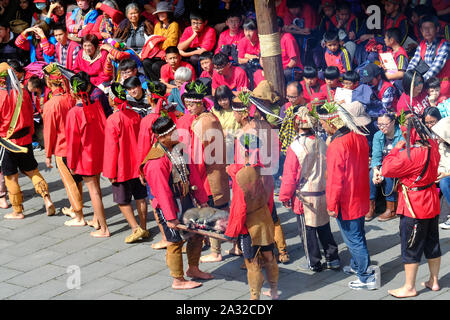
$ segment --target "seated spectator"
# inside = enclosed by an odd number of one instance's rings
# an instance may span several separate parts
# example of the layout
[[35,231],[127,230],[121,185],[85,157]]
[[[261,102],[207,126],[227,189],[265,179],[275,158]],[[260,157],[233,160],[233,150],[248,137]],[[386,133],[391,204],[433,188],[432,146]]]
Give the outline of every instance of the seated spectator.
[[292,34],[283,31],[284,22],[282,18],[277,17],[278,30],[280,34],[282,66],[283,66],[284,74],[287,83],[294,80],[297,80],[297,75],[296,77],[295,72],[299,75],[303,68],[303,66],[300,57],[300,51],[297,42]]
[[182,91],[186,83],[191,82],[193,77],[193,73],[191,69],[186,67],[179,67],[174,74],[174,80],[175,86],[170,92],[168,99],[168,103],[176,104],[176,110],[184,114],[185,112],[185,106],[181,97],[182,95],[181,91]]
[[140,73],[139,70],[138,65],[134,59],[123,59],[125,60],[121,60],[118,64],[118,78],[120,83],[123,84],[125,80],[129,78],[134,76],[138,77],[141,83],[144,90],[147,90],[147,83],[148,79],[146,78],[144,74]]
[[165,58],[166,64],[162,66],[161,71],[161,81],[166,85],[169,90],[176,87],[173,83],[171,83],[174,79],[174,74],[176,70],[180,67],[186,67],[192,70],[193,76],[193,80],[195,80],[195,71],[191,64],[187,62],[181,60],[181,56],[177,47],[173,46],[167,48],[165,54],[166,52]]
[[[348,2],[340,2],[336,7],[336,15],[332,19],[333,24],[334,24],[337,30],[342,30],[346,33],[346,37],[351,41],[356,40],[356,36],[359,30],[359,19],[352,13],[350,5]],[[329,0],[324,0],[327,1]]]
[[[404,89],[404,93],[400,97],[397,104],[395,110],[398,116],[403,111],[405,112],[410,111],[410,106],[416,114],[421,115],[426,108],[430,106],[428,99],[428,95],[427,90],[424,89],[424,80],[422,75],[414,70],[410,70],[405,73],[402,81],[402,85]],[[412,104],[411,102],[410,91],[411,93],[411,87],[413,88],[412,93]],[[412,82],[414,77],[414,83]]]
[[91,0],[77,0],[76,2],[77,6],[67,18],[66,21],[66,26],[69,33],[69,39],[77,42],[81,42],[81,38],[88,34],[90,30],[95,23],[98,16],[98,12],[93,8]]
[[235,66],[231,65],[228,56],[222,53],[219,53],[214,56],[212,60],[214,68],[212,80],[212,94],[215,95],[215,90],[220,86],[225,85],[229,87],[233,94],[237,96],[239,92],[243,90],[243,88],[249,88],[249,81],[247,77],[246,73],[242,68]]
[[216,35],[215,31],[212,27],[208,26],[208,22],[203,13],[197,12],[190,12],[190,18],[191,26],[186,28],[181,36],[178,44],[178,48],[181,56],[189,61],[197,73],[198,67],[199,55],[206,51],[212,51],[216,42]]
[[54,0],[50,2],[50,6],[48,10],[47,16],[45,17],[45,21],[50,27],[52,30],[57,25],[66,25],[66,8],[67,6],[64,0]]
[[0,21],[0,62],[5,62],[10,59],[19,59],[19,52],[17,47],[14,43],[14,38],[12,33],[10,29],[9,23],[4,21]]
[[125,43],[127,47],[133,50],[139,55],[142,50],[148,37],[153,34],[153,25],[142,16],[140,15],[140,11],[138,6],[136,3],[132,3],[126,6],[125,13],[126,19],[123,20],[116,29],[114,33],[114,37]]
[[21,49],[26,51],[30,51],[30,59],[31,63],[37,62],[50,63],[55,61],[55,48],[56,40],[53,36],[49,36],[50,30],[47,24],[42,21],[30,28],[25,29],[15,40],[15,45]]
[[147,114],[151,112],[151,106],[149,103],[147,95],[146,90],[144,90],[142,84],[140,80],[137,76],[132,76],[123,81],[123,85],[127,92],[127,99],[128,103],[132,108],[136,112],[141,116],[141,118],[145,117]]
[[65,24],[56,24],[53,30],[55,39],[57,40],[56,47],[56,62],[69,70],[73,70],[74,66],[75,60],[81,48],[80,44],[74,41],[68,39],[68,33]]
[[202,71],[199,78],[212,78],[213,74],[213,64],[212,60],[214,55],[213,53],[209,51],[205,51],[200,55],[199,60]]
[[325,33],[329,31],[337,31],[337,26],[336,4],[334,0],[321,0],[321,10],[319,13],[319,17],[321,17],[319,24],[317,28],[319,38],[322,38]]
[[339,39],[337,32],[326,32],[324,38],[326,47],[325,56],[325,60],[327,67],[334,66],[338,68],[340,73],[342,74],[348,71],[352,70],[351,58],[346,48],[341,47]]
[[238,63],[238,49],[237,49],[239,42],[245,37],[244,32],[242,28],[242,14],[238,11],[231,11],[227,16],[225,24],[228,28],[220,33],[216,48],[215,53],[221,52],[229,56],[233,63]]
[[247,64],[250,60],[259,59],[260,51],[260,47],[256,21],[252,19],[246,19],[243,24],[244,37],[238,44],[237,51],[238,49],[238,60],[239,64]]
[[401,38],[399,42],[400,45],[403,45],[407,37],[408,33],[408,25],[406,16],[402,13],[401,6],[401,0],[386,0],[384,3],[385,15],[383,25],[383,30],[386,31],[391,28],[397,28],[400,30]]
[[320,100],[328,100],[328,102],[334,101],[335,92],[337,87],[342,87],[340,80],[340,75],[338,67],[334,66],[330,66],[325,69],[324,74],[325,82],[326,83],[322,85],[318,94],[313,94],[313,101],[316,97]]
[[305,102],[308,103],[312,100],[314,95],[318,94],[320,92],[320,88],[324,83],[324,81],[318,78],[318,73],[316,69],[314,67],[310,66],[305,66],[304,70],[303,71],[303,79],[300,83],[302,86],[303,97],[305,98]]
[[101,45],[100,49],[108,52],[107,60],[105,66],[105,73],[108,75],[113,77],[114,80],[118,78],[119,71],[118,69],[119,63],[125,60],[133,60],[138,72],[144,72],[143,64],[140,58],[135,51],[127,47],[125,43],[117,41],[120,39],[108,39]]
[[104,70],[104,67],[106,63],[108,52],[100,49],[99,45],[99,41],[97,37],[93,34],[89,34],[84,36],[82,40],[82,50],[80,50],[75,60],[73,69],[76,74],[81,71],[85,71],[90,77],[90,80],[93,85],[98,86],[104,84],[104,86],[108,86],[110,81],[112,80],[112,77],[106,74]]
[[[33,1],[31,0],[19,0],[19,5],[18,9],[14,18],[24,21],[28,23],[28,27],[32,25],[33,14],[34,12],[33,5]],[[9,20],[5,19],[1,19],[1,21],[4,21],[9,24]]]
[[428,96],[428,100],[431,106],[435,107],[439,104],[445,101],[448,97],[441,94],[440,84],[440,80],[436,77],[432,77],[425,81],[425,88],[427,91]]
[[307,3],[302,1],[292,0],[287,0],[286,3],[288,10],[283,18],[284,22],[284,31],[290,33],[294,35],[298,35],[303,36],[310,35],[313,29],[317,28],[317,17],[316,12],[311,5]]
[[[408,55],[407,53],[400,44],[401,39],[401,34],[399,28],[391,28],[386,31],[384,41],[388,48],[388,52],[392,53],[394,60],[397,66],[397,70],[387,70],[383,63],[381,65],[385,71],[385,75],[388,81],[394,82],[397,89],[402,92],[404,90],[401,86],[401,80],[404,74],[407,69],[408,63]],[[382,59],[379,60],[382,61]]]
[[367,113],[373,117],[380,115],[382,113],[394,111],[397,102],[396,89],[385,77],[382,69],[375,64],[371,63],[366,66],[365,68],[360,71],[361,82],[370,86],[376,95],[376,99],[372,99],[370,107],[368,107]]
[[[34,0],[34,11],[32,19],[31,25],[34,25],[40,21],[45,21],[45,19],[48,13],[47,1],[45,0]],[[3,21],[3,19],[5,17],[1,17]],[[7,19],[7,21],[11,21],[9,20]],[[10,0],[6,1],[9,2],[9,1]],[[6,3],[2,4],[5,5],[5,4]]]
[[102,12],[102,15],[99,14],[94,24],[90,24],[83,33],[84,34],[91,33],[97,36],[99,40],[108,39],[113,37],[115,29],[118,27],[119,23],[123,21],[124,17],[123,13],[120,11],[118,6],[115,1],[111,0],[103,0],[103,2],[98,2],[95,8],[98,12]]

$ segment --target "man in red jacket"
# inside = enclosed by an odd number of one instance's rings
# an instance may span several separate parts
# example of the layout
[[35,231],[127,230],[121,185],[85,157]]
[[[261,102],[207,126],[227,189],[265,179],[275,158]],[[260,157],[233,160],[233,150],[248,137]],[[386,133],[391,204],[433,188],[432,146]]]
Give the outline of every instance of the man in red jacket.
[[[127,105],[125,90],[119,83],[113,82],[109,90],[109,99],[110,103],[114,108],[114,112],[107,120],[105,130],[104,156],[103,163],[103,175],[111,180],[112,185],[113,199],[118,205],[121,211],[132,229],[132,234],[125,239],[125,243],[132,243],[142,238],[149,238],[149,233],[146,229],[147,203],[146,201],[147,193],[146,187],[142,184],[139,178],[139,168],[140,160],[137,154],[137,142],[141,117]],[[136,201],[136,205],[139,216],[140,224],[137,223],[131,204],[132,196]]]
[[438,193],[435,183],[437,177],[440,158],[438,147],[434,140],[430,139],[426,135],[417,133],[423,130],[416,119],[411,118],[407,121],[414,121],[416,125],[412,132],[410,141],[411,145],[409,152],[404,149],[406,141],[400,141],[385,158],[382,165],[382,175],[386,177],[399,178],[399,198],[397,212],[400,216],[400,227],[401,247],[406,279],[404,285],[400,288],[387,291],[393,296],[399,298],[409,297],[418,295],[415,286],[416,277],[420,261],[423,253],[428,261],[430,276],[428,282],[422,282],[422,286],[434,291],[440,290],[438,276],[441,260],[441,255],[438,226],[439,222],[440,206]]
[[30,178],[35,188],[35,191],[43,197],[48,216],[55,214],[55,208],[50,198],[47,183],[38,170],[38,164],[33,154],[32,145],[32,134],[34,133],[33,118],[33,109],[32,102],[27,90],[23,90],[12,69],[5,62],[0,65],[0,137],[7,138],[13,143],[26,152],[16,152],[0,147],[1,170],[5,178],[5,183],[8,190],[9,199],[13,208],[13,212],[4,216],[5,219],[23,219],[23,196],[18,181],[18,169]]
[[357,126],[366,126],[371,120],[364,111],[362,103],[348,105],[344,108],[333,104],[326,104],[318,109],[320,121],[322,126],[331,138],[327,151],[327,168],[326,197],[328,214],[332,217],[336,218],[344,240],[351,254],[350,266],[343,267],[345,273],[358,275],[358,279],[348,283],[349,287],[356,290],[363,289],[371,290],[376,289],[376,282],[375,275],[368,270],[370,263],[370,257],[367,247],[364,226],[364,217],[369,209],[369,147],[366,138]]

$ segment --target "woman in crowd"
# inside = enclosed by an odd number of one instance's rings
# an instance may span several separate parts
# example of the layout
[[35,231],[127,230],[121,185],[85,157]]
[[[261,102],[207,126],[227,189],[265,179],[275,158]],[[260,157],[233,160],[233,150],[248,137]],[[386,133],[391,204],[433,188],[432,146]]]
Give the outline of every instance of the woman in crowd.
[[76,3],[78,7],[73,10],[71,14],[67,17],[66,22],[66,26],[69,33],[69,38],[78,42],[80,42],[82,37],[88,33],[82,32],[87,28],[92,28],[92,24],[95,23],[98,16],[98,12],[93,8],[92,4],[92,0],[77,0]]
[[66,5],[64,0],[55,0],[50,3],[50,6],[46,18],[45,16],[45,21],[51,28],[52,29],[58,24],[66,25]]
[[96,35],[99,40],[107,39],[112,37],[115,30],[121,21],[123,21],[124,17],[123,13],[120,11],[118,6],[116,2],[112,0],[104,0],[103,2],[99,2],[96,6],[96,10],[100,11],[104,14],[98,16],[96,22],[92,26],[88,33],[92,33]]
[[378,186],[380,185],[383,195],[386,199],[386,209],[384,213],[378,217],[378,221],[387,221],[395,218],[396,216],[395,212],[397,199],[397,195],[395,183],[395,179],[391,178],[386,178],[381,175],[381,165],[384,158],[399,141],[403,139],[401,130],[398,124],[394,113],[386,113],[378,117],[377,123],[379,130],[375,134],[373,140],[371,168],[370,171],[370,206],[369,211],[365,217],[365,221],[370,221],[374,218]]
[[43,62],[47,64],[55,61],[55,47],[56,41],[53,36],[49,36],[50,32],[50,28],[44,21],[40,21],[32,27],[25,29],[17,38],[15,42],[16,46],[23,50],[30,51],[30,59],[31,63],[36,62]]
[[168,98],[168,103],[177,103],[176,109],[181,113],[185,113],[185,107],[181,98],[181,92],[183,87],[185,83],[192,81],[192,76],[193,76],[192,72],[189,68],[185,67],[179,67],[174,74],[174,80],[176,87],[172,89]]
[[[428,100],[428,94],[424,87],[424,80],[421,74],[413,70],[410,70],[405,73],[402,81],[402,85],[404,89],[404,93],[400,97],[397,104],[396,108],[397,116],[403,111],[410,111],[410,106],[416,114],[422,115],[425,108],[431,105]],[[410,94],[411,87],[413,87],[412,100],[412,105]]]

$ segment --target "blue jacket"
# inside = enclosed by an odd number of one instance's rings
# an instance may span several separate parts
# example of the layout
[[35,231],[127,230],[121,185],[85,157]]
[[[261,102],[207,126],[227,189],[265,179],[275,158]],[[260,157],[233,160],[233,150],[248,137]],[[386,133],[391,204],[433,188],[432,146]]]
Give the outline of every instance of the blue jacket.
[[[28,42],[29,40],[30,48],[30,60],[31,62],[35,62],[37,61],[36,56],[36,49],[32,41],[32,37],[31,35],[27,37]],[[43,54],[43,55],[45,62],[49,64],[56,61],[55,54],[53,56],[49,56],[44,53]],[[55,46],[57,42],[54,36],[50,36],[47,40]]]
[[[371,168],[375,167],[380,166],[382,165],[383,155],[383,150],[385,146],[385,136],[382,132],[381,130],[380,130],[375,133],[373,140],[372,149],[372,153]],[[399,125],[395,125],[395,129],[394,138],[392,144],[394,147],[400,140],[404,140],[404,139],[402,135],[401,130]]]

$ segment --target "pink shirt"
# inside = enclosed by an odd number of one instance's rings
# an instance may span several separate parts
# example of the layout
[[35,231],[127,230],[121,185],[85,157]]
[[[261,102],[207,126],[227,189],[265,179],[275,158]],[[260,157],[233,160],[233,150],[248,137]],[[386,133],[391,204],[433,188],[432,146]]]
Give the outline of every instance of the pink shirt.
[[[162,66],[160,71],[161,77],[161,78],[164,82],[168,83],[173,80],[174,80],[174,71],[170,65],[168,64],[166,64]],[[195,80],[195,71],[191,64],[187,62],[181,60],[179,68],[180,67],[185,67],[189,68],[192,72],[193,77],[192,80]]]
[[245,54],[259,55],[260,53],[260,47],[259,38],[257,41],[254,47],[249,40],[245,37],[239,42],[238,47],[238,57],[242,59],[245,57]]
[[221,49],[223,45],[235,45],[237,46],[242,38],[244,38],[244,34],[243,29],[240,29],[238,33],[233,36],[230,35],[230,29],[228,29],[220,33],[220,34],[215,52],[217,54]]
[[[208,26],[205,26],[202,32],[196,36],[192,42],[190,43],[189,48],[196,48],[200,47],[205,49],[211,52],[215,45],[216,41],[216,34],[214,29]],[[179,43],[186,41],[193,33],[191,25],[184,30],[184,31],[179,41]]]
[[249,81],[245,71],[241,67],[231,66],[232,70],[231,78],[225,78],[223,75],[219,75],[216,71],[213,71],[212,84],[212,88],[215,89],[222,85],[226,85],[233,91],[241,91],[241,88],[245,87],[248,88],[249,86]]
[[300,52],[299,47],[293,35],[289,33],[283,33],[281,39],[281,52],[283,69],[285,69],[291,59],[297,60],[296,61],[295,67],[298,67],[303,69],[303,66],[300,59]]

